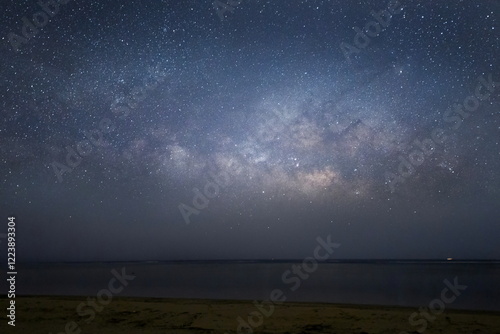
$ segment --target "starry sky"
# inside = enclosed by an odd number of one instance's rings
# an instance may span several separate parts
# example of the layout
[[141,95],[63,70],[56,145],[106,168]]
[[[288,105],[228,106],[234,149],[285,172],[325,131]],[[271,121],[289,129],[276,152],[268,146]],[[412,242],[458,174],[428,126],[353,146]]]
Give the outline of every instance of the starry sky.
[[201,259],[283,259],[307,257],[315,246],[315,237],[331,235],[341,246],[335,255],[339,258],[464,258],[499,259],[500,223],[500,59],[500,3],[496,1],[325,1],[321,0],[163,1],[62,1],[58,6],[31,1],[3,1],[0,5],[0,95],[0,217],[6,232],[9,215],[17,218],[17,261],[176,260]]

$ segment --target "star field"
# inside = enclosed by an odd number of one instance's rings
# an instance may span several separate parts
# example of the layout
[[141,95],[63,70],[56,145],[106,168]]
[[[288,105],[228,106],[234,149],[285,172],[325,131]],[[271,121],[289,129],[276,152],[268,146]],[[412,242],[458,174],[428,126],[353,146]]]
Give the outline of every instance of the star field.
[[[344,257],[469,257],[500,257],[493,235],[498,235],[500,95],[499,31],[500,5],[495,1],[399,1],[399,9],[375,35],[356,36],[378,14],[396,4],[376,1],[243,1],[231,11],[219,14],[211,1],[66,2],[28,39],[23,34],[23,16],[33,21],[33,15],[43,9],[33,0],[2,4],[0,85],[2,120],[0,128],[2,215],[15,215],[24,221],[26,240],[24,251],[27,259],[74,259],[298,257],[318,233],[333,231],[346,247]],[[422,142],[435,144],[421,148]]]

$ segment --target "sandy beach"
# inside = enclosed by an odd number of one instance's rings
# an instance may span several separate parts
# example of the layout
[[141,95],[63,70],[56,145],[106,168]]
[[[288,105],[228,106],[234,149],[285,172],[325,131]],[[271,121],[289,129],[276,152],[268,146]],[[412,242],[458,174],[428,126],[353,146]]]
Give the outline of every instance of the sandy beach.
[[[252,301],[204,300],[141,298],[115,298],[107,305],[97,311],[87,306],[77,311],[78,306],[87,303],[87,297],[16,297],[16,327],[9,326],[5,318],[0,324],[0,333],[66,333],[70,334],[87,333],[187,333],[238,333],[239,317],[246,322],[249,314],[258,310]],[[263,323],[253,328],[240,326],[239,333],[328,333],[332,334],[393,333],[398,334],[402,332],[417,333],[420,326],[410,325],[408,317],[419,309],[396,307],[324,304],[306,303],[286,303],[276,306],[270,317],[254,315],[254,324]],[[490,312],[446,310],[427,323],[426,333],[457,334],[500,334],[500,312]],[[2,296],[2,305],[7,306],[7,299]]]

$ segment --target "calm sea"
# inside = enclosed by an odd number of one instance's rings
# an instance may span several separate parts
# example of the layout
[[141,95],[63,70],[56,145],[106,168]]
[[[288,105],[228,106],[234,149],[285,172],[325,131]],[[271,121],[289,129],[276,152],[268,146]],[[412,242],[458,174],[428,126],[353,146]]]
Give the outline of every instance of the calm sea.
[[[243,261],[224,261],[192,262],[139,262],[99,263],[17,264],[17,295],[96,295],[98,291],[106,287],[113,276],[110,270],[126,267],[126,273],[136,276],[119,295],[124,296],[217,299],[265,300],[273,289],[281,289],[288,301],[413,306],[427,306],[434,298],[440,298],[441,292],[446,286],[444,280],[452,282],[456,276],[458,283],[467,287],[456,300],[446,307],[458,309],[491,310],[500,311],[500,262],[469,262],[387,261],[322,263],[312,272],[301,277],[291,272],[283,276],[295,262]],[[6,279],[0,281],[1,291],[7,291]]]

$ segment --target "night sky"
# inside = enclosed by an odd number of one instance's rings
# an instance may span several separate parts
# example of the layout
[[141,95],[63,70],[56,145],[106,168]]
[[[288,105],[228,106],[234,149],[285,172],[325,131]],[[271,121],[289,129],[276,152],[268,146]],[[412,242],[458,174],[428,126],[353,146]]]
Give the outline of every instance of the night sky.
[[496,1],[376,1],[252,0],[232,1],[232,6],[210,1],[61,1],[59,7],[41,6],[35,1],[8,1],[1,1],[0,72],[0,211],[1,233],[7,233],[7,216],[16,216],[17,261],[49,261],[236,259],[285,259],[309,256],[319,235],[341,243],[335,258],[468,258],[499,259],[500,211],[500,3]]

